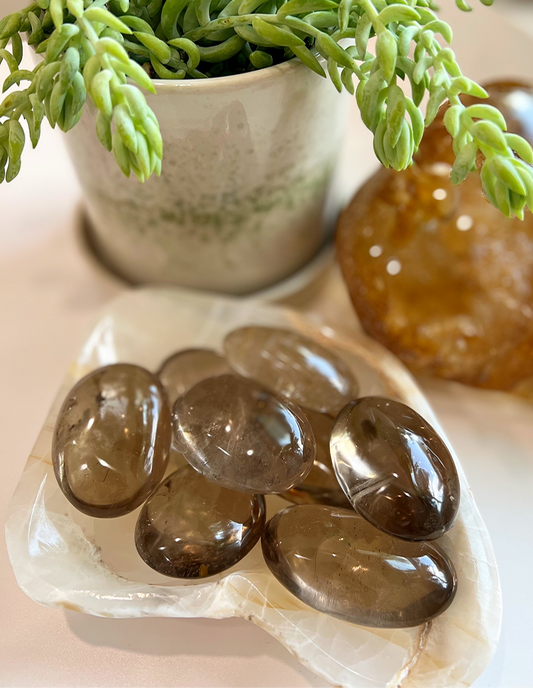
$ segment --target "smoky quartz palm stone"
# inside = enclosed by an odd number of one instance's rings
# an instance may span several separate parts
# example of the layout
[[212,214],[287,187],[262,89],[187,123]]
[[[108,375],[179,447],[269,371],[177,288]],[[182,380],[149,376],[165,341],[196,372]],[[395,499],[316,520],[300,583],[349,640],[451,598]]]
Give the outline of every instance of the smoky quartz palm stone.
[[60,411],[54,431],[52,453],[55,475],[64,494],[75,507],[86,514],[98,517],[115,517],[131,512],[144,502],[163,477],[168,462],[171,440],[171,414],[166,394],[159,380],[150,372],[136,365],[116,364],[97,369],[78,382],[67,396]]
[[161,574],[179,578],[202,578],[220,573],[238,563],[257,543],[263,531],[265,522],[265,502],[262,496],[232,491],[207,480],[192,468],[187,465],[166,478],[142,508],[136,527],[135,541],[138,552],[146,563]]
[[331,460],[330,449],[330,440],[335,421],[331,416],[306,409],[302,409],[312,428],[316,443],[316,456],[311,471],[306,479],[287,492],[282,493],[282,497],[296,504],[325,504],[350,508],[350,503],[341,488],[335,474]]
[[390,536],[378,530],[351,510],[321,505],[298,505],[289,507],[279,512],[268,522],[262,541],[263,554],[268,567],[279,582],[304,603],[319,611],[358,625],[385,628],[400,628],[418,626],[440,615],[452,602],[456,588],[456,577],[452,563],[442,549],[433,543],[404,541]]
[[207,378],[230,372],[230,368],[224,357],[212,350],[196,348],[179,351],[165,360],[161,366],[158,374],[167,392],[171,406],[178,398],[199,382]]
[[222,375],[202,381],[177,400],[173,410],[174,440],[176,449],[182,453],[190,464],[207,478],[233,490],[256,493],[279,493],[292,488],[307,477],[312,467],[315,454],[315,442],[309,422],[296,406],[272,393],[254,381],[232,375]]
[[240,328],[230,333],[226,338],[224,345],[227,359],[232,368],[241,375],[254,379],[297,404],[316,411],[335,414],[347,403],[357,397],[358,385],[349,367],[338,355],[309,338],[288,330],[254,326]]
[[452,525],[458,511],[460,498],[460,483],[453,459],[444,442],[426,420],[403,403],[380,397],[365,397],[348,405],[338,416],[331,438],[331,453],[333,465],[342,489],[358,513],[374,525],[390,535],[409,540],[430,540],[442,536]]

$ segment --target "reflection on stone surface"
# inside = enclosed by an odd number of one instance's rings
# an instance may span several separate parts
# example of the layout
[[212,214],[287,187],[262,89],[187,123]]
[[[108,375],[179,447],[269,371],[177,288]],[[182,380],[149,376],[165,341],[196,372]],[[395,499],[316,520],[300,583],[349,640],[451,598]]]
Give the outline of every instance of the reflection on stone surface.
[[[402,172],[382,169],[361,188],[341,217],[337,234],[338,258],[355,308],[365,330],[397,355],[413,370],[478,386],[512,391],[526,378],[533,376],[533,215],[526,211],[524,221],[506,219],[485,200],[480,189],[479,175],[473,173],[458,188],[450,184],[449,173],[454,158],[450,138],[444,128],[441,113],[424,136],[415,165]],[[533,89],[516,84],[499,83],[488,87],[490,102],[501,108],[511,131],[524,135],[533,143]]]
[[277,513],[268,523],[262,540],[263,552],[267,565],[278,581],[303,602],[320,611],[359,625],[388,628],[417,626],[437,616],[449,606],[455,594],[456,578],[452,563],[444,552],[434,543],[403,541],[389,536],[376,529],[352,511],[321,505],[301,505],[289,507]]
[[289,489],[305,479],[312,467],[315,454],[315,442],[309,422],[296,406],[266,390],[263,386],[251,380],[232,375],[222,375],[202,381],[177,400],[173,412],[174,434],[175,445],[193,467],[209,479],[230,489],[256,493],[278,493]]
[[358,513],[383,531],[397,537],[412,540],[425,540],[438,538],[450,528],[458,511],[460,498],[460,483],[453,459],[447,447],[437,433],[419,414],[400,402],[378,397],[365,397],[347,406],[338,416],[331,437],[331,457],[340,485]]
[[103,517],[116,517],[132,511],[142,503],[163,477],[168,459],[171,440],[171,417],[167,397],[159,380],[148,371],[136,365],[116,364],[95,370],[79,382],[68,395],[60,411],[55,428],[52,452],[55,473],[63,493],[76,508],[89,515]]
[[329,415],[305,409],[302,409],[311,425],[316,443],[316,456],[310,473],[304,481],[281,495],[289,501],[299,504],[326,504],[350,508],[351,506],[340,486],[333,469],[330,453],[330,439],[335,420]]
[[176,399],[200,381],[210,377],[230,372],[230,368],[224,357],[214,351],[207,349],[187,349],[176,353],[165,360],[161,366],[158,374],[166,390],[169,397],[170,404],[173,405]]
[[303,335],[287,330],[253,326],[241,328],[232,332],[227,336],[224,346],[229,364],[240,374],[258,381],[294,402],[312,410],[335,414],[349,401],[357,397],[358,386],[348,366],[335,353]]
[[265,522],[265,505],[263,496],[231,491],[207,480],[188,465],[167,477],[142,508],[136,527],[135,541],[138,552],[146,563],[161,574],[179,578],[201,578],[222,572],[240,561],[254,546],[260,538]]

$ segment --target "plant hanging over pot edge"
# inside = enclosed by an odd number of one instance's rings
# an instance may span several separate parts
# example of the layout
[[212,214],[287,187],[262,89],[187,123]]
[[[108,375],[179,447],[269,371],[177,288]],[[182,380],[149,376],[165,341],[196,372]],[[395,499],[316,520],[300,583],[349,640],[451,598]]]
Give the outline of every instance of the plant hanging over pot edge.
[[[401,0],[388,5],[385,0],[86,0],[37,0],[20,12],[11,14],[0,22],[0,62],[5,60],[10,70],[3,91],[27,81],[28,87],[10,92],[0,105],[0,181],[11,181],[19,174],[26,137],[20,119],[26,120],[32,145],[38,145],[43,118],[66,132],[78,123],[88,97],[98,109],[96,128],[99,141],[112,153],[126,177],[133,173],[142,181],[162,171],[163,143],[156,118],[139,87],[155,93],[152,75],[162,79],[203,78],[263,68],[296,57],[321,76],[327,76],[316,55],[323,57],[329,77],[337,89],[355,94],[364,124],[374,133],[374,152],[383,165],[400,171],[410,165],[425,131],[446,99],[450,102],[443,121],[454,142],[455,161],[451,173],[452,182],[459,185],[469,173],[479,167],[482,187],[488,201],[506,215],[523,219],[525,206],[533,210],[533,148],[517,134],[508,133],[505,119],[495,107],[480,102],[465,108],[460,95],[488,96],[478,84],[463,75],[451,48],[440,46],[436,33],[448,44],[452,41],[452,29],[436,15],[432,0]],[[27,34],[28,42],[44,58],[32,71],[19,69],[23,54],[22,34]],[[397,85],[399,80],[410,84],[409,96]],[[420,106],[426,91],[430,95],[423,115]],[[375,36],[375,55],[368,51],[369,40]],[[472,9],[462,0],[455,1],[464,12]],[[353,75],[359,82],[355,89]]]

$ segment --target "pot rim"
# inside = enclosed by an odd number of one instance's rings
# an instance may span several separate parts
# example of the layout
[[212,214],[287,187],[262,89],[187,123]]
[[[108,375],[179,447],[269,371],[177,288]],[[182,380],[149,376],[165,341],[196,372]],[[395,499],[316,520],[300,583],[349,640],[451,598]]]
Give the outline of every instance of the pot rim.
[[170,93],[178,91],[190,93],[214,93],[231,90],[245,89],[257,84],[276,79],[294,71],[303,69],[312,74],[310,69],[298,59],[294,57],[291,59],[263,69],[239,74],[208,78],[175,80],[157,79],[152,80],[158,95],[165,93]]

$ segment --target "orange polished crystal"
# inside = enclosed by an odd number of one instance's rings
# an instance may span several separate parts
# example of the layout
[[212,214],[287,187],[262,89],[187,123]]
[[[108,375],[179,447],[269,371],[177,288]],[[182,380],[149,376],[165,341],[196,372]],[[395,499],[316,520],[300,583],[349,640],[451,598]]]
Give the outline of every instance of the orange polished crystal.
[[[365,330],[391,350],[414,371],[455,380],[468,384],[529,394],[533,387],[533,215],[527,213],[524,221],[505,218],[485,200],[480,189],[479,175],[472,173],[460,187],[454,187],[449,180],[450,167],[454,160],[450,137],[443,126],[442,113],[429,128],[413,166],[399,173],[383,168],[361,188],[341,217],[337,234],[338,258],[355,308]],[[514,83],[500,83],[487,86],[490,102],[500,108],[507,120],[509,129],[533,141],[533,88]]]

